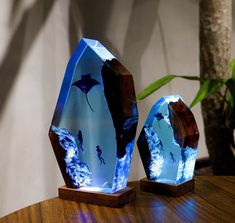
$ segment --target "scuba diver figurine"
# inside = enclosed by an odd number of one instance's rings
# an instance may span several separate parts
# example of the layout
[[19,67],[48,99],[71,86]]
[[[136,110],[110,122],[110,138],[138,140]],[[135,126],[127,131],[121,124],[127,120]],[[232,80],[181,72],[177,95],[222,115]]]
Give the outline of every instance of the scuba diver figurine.
[[98,145],[96,147],[97,155],[101,163],[100,164],[100,165],[103,164],[105,165],[105,162],[102,156],[101,157],[102,151]]
[[79,143],[78,147],[83,151],[84,151],[83,146],[83,139],[81,130],[79,130],[77,135],[78,143]]

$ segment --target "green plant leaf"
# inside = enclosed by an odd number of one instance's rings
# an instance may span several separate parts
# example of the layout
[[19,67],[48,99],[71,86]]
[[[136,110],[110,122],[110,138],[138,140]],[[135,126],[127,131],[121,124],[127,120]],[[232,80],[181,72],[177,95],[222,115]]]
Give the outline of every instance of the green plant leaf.
[[193,80],[202,81],[202,79],[200,77],[196,76],[182,76],[176,75],[176,77],[185,79],[189,80]]
[[204,81],[204,82],[198,91],[197,94],[193,100],[190,105],[190,109],[191,108],[204,99],[207,95],[208,90],[210,81],[208,80]]
[[148,86],[141,92],[137,95],[136,100],[137,98],[137,101],[141,100],[145,98],[160,88],[168,83],[176,77],[176,75],[172,75],[171,74],[167,75],[152,83]]
[[225,83],[228,89],[227,99],[229,103],[228,110],[227,119],[226,123],[229,128],[234,129],[235,129],[235,80],[231,78],[232,79],[227,80],[226,83]]
[[224,83],[224,80],[205,80],[202,85],[197,93],[197,94],[190,105],[190,109],[191,108],[196,105],[196,104],[200,102],[210,95],[216,93]]
[[210,80],[209,89],[208,88],[209,92],[208,90],[208,96],[217,92],[225,82],[225,80]]
[[229,102],[230,102],[230,106],[233,108],[235,104],[235,80],[233,80],[232,78],[228,80],[227,79],[226,83],[225,83],[230,93]]
[[230,91],[231,90],[229,90],[226,96],[226,99],[228,103],[229,109],[229,110],[233,109],[234,105],[234,103],[235,103],[232,95]]
[[137,101],[139,101],[145,98],[156,91],[157,90],[167,84],[175,78],[181,78],[189,80],[194,80],[201,81],[201,79],[199,77],[195,76],[182,76],[170,74],[169,74],[165,76],[152,83],[148,86],[141,92],[136,96]]
[[230,65],[232,73],[232,78],[235,82],[235,59],[233,59],[230,61]]

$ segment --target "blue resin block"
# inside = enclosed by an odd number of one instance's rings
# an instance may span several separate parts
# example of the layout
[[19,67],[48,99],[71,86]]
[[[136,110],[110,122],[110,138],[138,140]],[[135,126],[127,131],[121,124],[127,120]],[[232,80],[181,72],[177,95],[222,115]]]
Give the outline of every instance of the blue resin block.
[[64,178],[65,182],[68,187],[77,188],[88,191],[111,193],[115,192],[126,187],[131,162],[138,119],[138,113],[136,103],[133,79],[131,75],[125,67],[102,45],[98,41],[89,39],[81,39],[70,60],[67,67],[49,132],[49,136],[59,165]]
[[172,184],[179,184],[192,179],[193,175],[197,151],[198,149],[199,132],[193,115],[189,108],[185,105],[182,99],[178,96],[167,96],[161,98],[152,108],[148,116],[137,142],[139,151],[146,174],[148,179],[151,180],[163,183]]

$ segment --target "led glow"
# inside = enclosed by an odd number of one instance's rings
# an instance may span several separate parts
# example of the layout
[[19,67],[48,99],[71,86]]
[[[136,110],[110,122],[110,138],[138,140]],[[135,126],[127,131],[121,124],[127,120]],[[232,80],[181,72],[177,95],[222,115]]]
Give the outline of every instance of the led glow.
[[178,170],[177,178],[177,182],[179,183],[190,180],[192,179],[195,165],[196,156],[197,154],[197,150],[193,149],[189,147],[188,147],[182,150],[182,157],[181,166]]
[[[138,119],[138,112],[136,104],[133,81],[132,77],[126,69],[99,41],[90,39],[83,38],[74,51],[68,63],[55,110],[52,121],[50,137],[57,160],[64,178],[68,187],[81,188],[81,190],[108,193],[113,193],[125,187],[127,183],[134,146],[134,141]],[[116,80],[120,80],[119,85],[116,89]],[[56,139],[58,135],[59,147]],[[57,147],[62,150],[64,150],[59,152]]]
[[151,163],[149,169],[150,167],[150,178],[153,180],[157,180],[160,175],[162,171],[164,161],[163,157],[157,154],[152,156],[156,157],[154,158],[156,159],[152,159]]
[[64,158],[66,165],[66,172],[68,173],[76,187],[86,186],[91,184],[91,173],[87,165],[79,160],[79,154],[75,139],[73,135],[69,133],[66,129],[60,128],[53,125],[52,124],[51,129],[56,135],[58,135],[60,146],[66,151],[65,160]]
[[151,156],[150,155],[151,159],[149,168],[150,172],[150,179],[153,180],[157,180],[160,175],[162,171],[164,160],[163,156],[161,152],[162,148],[157,134],[154,130],[152,126],[148,127],[144,127],[145,132],[148,143]]
[[[196,157],[198,149],[187,146],[184,148],[181,147],[175,138],[173,127],[171,118],[175,117],[170,117],[169,104],[172,103],[181,103],[180,106],[182,106],[182,99],[178,95],[166,96],[160,99],[152,108],[147,118],[138,140],[138,144],[139,150],[143,149],[147,151],[141,153],[143,163],[145,166],[145,168],[148,179],[163,183],[172,184],[179,184],[192,179],[193,175]],[[173,122],[173,123],[180,125],[182,123]],[[177,109],[182,109],[182,107],[177,107]],[[177,115],[175,120],[179,120]],[[146,158],[147,162],[144,162],[145,160]]]
[[134,148],[134,139],[133,141],[129,143],[126,147],[126,154],[124,157],[117,160],[117,163],[115,175],[113,183],[113,187],[112,189],[113,191],[117,191],[126,187],[129,173],[129,168],[131,164],[133,150]]
[[113,190],[110,188],[104,188],[91,186],[88,187],[87,186],[79,188],[79,190],[91,192],[95,192],[108,193],[108,194],[113,193]]
[[179,162],[178,170],[177,175],[176,182],[180,182],[180,180],[183,174],[184,169],[184,165],[185,167],[183,160],[182,162],[182,158]]

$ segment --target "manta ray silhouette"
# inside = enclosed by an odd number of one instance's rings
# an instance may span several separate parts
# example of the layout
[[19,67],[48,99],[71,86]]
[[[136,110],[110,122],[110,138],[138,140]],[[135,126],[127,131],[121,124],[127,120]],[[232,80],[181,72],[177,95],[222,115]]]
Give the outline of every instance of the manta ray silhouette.
[[91,79],[91,75],[89,72],[88,74],[82,75],[81,79],[73,83],[72,85],[77,87],[85,94],[87,102],[91,110],[94,112],[94,111],[89,102],[88,97],[87,95],[92,88],[97,85],[100,85],[100,83],[96,80],[92,78]]

